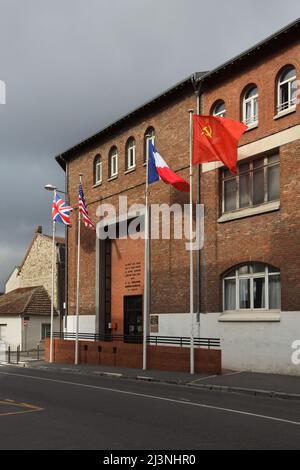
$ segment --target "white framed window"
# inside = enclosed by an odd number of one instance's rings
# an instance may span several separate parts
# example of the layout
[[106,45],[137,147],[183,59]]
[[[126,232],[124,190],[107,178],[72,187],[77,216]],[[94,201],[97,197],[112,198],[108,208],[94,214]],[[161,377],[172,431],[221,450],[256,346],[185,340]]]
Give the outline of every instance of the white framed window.
[[102,181],[102,171],[103,173],[102,166],[102,159],[100,155],[97,155],[94,160],[94,184],[100,184]]
[[266,203],[279,200],[280,196],[280,170],[279,153],[275,153],[257,158],[251,161],[239,163],[237,169],[237,175],[232,175],[228,169],[222,169],[222,214],[246,208],[260,205]]
[[50,337],[51,325],[50,323],[43,323],[41,326],[41,340],[45,340],[48,337]]
[[225,117],[226,112],[225,103],[223,100],[219,100],[213,107],[212,112],[213,116],[218,117]]
[[146,163],[148,161],[149,157],[149,145],[150,141],[154,146],[155,144],[155,130],[153,127],[149,127],[146,131],[145,133],[144,140],[144,163]]
[[114,147],[110,150],[109,155],[109,179],[118,175],[118,151],[116,147]]
[[248,263],[233,269],[224,276],[223,281],[223,311],[274,310],[279,310],[281,303],[280,272],[278,269],[263,263]]
[[135,139],[132,137],[128,139],[126,146],[126,163],[125,167],[126,171],[134,169],[136,166],[136,146]]
[[296,104],[297,85],[296,78],[296,71],[294,67],[290,66],[283,71],[280,75],[278,80],[277,95],[277,112],[279,113],[286,110],[293,108]]
[[249,87],[247,91],[245,93],[243,99],[243,122],[248,126],[253,126],[257,124],[258,122],[258,91],[257,87],[254,85],[250,87]]

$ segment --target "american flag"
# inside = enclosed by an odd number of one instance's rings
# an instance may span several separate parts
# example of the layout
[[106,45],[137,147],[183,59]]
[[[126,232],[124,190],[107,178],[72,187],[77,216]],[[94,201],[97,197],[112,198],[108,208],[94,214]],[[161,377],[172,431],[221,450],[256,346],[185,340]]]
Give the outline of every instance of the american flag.
[[88,213],[88,209],[86,205],[83,191],[81,183],[80,182],[79,189],[79,213],[81,213],[85,226],[95,231],[97,229],[96,228],[90,217]]
[[60,198],[57,194],[55,194],[52,205],[52,217],[53,221],[62,223],[69,226],[70,224],[70,214],[73,209],[72,207],[67,205],[64,200]]

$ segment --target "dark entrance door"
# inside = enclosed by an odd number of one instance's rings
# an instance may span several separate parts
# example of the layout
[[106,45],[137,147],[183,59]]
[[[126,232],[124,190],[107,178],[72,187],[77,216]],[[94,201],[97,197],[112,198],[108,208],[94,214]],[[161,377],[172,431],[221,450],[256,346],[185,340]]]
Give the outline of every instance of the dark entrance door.
[[142,295],[136,296],[124,296],[124,342],[138,343],[142,342],[143,329],[142,308]]

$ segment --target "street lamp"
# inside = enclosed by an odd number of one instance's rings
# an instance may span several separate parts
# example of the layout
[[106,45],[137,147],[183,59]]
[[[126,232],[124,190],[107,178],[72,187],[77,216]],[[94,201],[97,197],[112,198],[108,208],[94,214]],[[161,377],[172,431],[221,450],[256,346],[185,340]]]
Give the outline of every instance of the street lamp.
[[51,184],[46,184],[44,187],[45,190],[54,192],[54,191],[64,194],[68,194],[64,191],[60,190],[55,186]]
[[51,184],[46,184],[44,187],[45,190],[52,191],[57,190],[57,187]]
[[[54,310],[54,295],[55,273],[55,256],[56,252],[55,247],[55,220],[53,220],[52,244],[52,271],[51,280],[52,278],[51,287],[51,314],[50,337],[50,341],[49,362],[52,363],[53,361],[53,344]],[[57,187],[51,184],[46,184],[44,187],[45,190],[54,192],[53,193],[54,199],[56,198]]]
[[[55,255],[56,257],[55,240],[55,235],[56,223],[54,219],[53,221],[52,245],[52,277],[51,300],[51,318],[50,341],[50,363],[54,362],[53,361],[53,343],[54,321],[54,297],[55,275],[55,268],[56,262]],[[48,191],[53,192],[53,199],[57,198],[56,197],[56,193],[61,193],[65,195],[67,201],[69,198],[66,192],[59,189],[55,185],[51,184],[45,184],[44,189]],[[65,277],[65,289],[67,293],[67,277]],[[67,228],[65,226],[66,232],[66,241],[68,235]],[[60,333],[62,328],[61,321],[60,322]]]

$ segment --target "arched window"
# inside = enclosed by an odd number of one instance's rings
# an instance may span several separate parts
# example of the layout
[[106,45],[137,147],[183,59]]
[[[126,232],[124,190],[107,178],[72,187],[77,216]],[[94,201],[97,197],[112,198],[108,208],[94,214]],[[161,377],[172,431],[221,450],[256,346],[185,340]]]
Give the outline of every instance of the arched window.
[[224,310],[257,310],[280,309],[280,299],[281,295],[280,286],[280,270],[264,263],[249,263],[237,267],[226,273],[223,279],[224,305]]
[[289,66],[284,69],[280,74],[278,79],[277,88],[277,113],[288,109],[294,108],[296,104],[296,96],[297,88],[296,75],[296,71],[293,66]]
[[145,164],[148,160],[149,154],[149,142],[151,142],[154,146],[155,142],[155,130],[153,127],[149,127],[146,131],[144,135],[144,162]]
[[112,178],[117,176],[118,174],[118,153],[117,146],[116,148],[115,146],[111,148],[109,154],[109,178]]
[[219,100],[213,105],[212,110],[212,112],[213,116],[220,117],[225,117],[226,112],[225,103],[223,100]]
[[136,166],[136,146],[135,139],[132,137],[130,137],[127,142],[126,147],[126,153],[125,170],[128,171],[134,169]]
[[99,154],[95,156],[94,163],[94,184],[100,184],[102,181],[102,159],[100,155]]
[[243,99],[243,122],[248,126],[252,126],[257,124],[258,122],[258,90],[256,86],[257,85],[253,85],[249,86],[244,94]]

